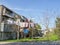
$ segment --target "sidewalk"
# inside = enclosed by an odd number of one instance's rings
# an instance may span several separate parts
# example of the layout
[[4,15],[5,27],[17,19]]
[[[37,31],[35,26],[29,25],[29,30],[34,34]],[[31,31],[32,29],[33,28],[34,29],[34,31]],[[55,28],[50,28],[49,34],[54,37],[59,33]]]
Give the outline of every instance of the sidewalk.
[[5,44],[12,43],[14,42],[0,42],[0,44]]

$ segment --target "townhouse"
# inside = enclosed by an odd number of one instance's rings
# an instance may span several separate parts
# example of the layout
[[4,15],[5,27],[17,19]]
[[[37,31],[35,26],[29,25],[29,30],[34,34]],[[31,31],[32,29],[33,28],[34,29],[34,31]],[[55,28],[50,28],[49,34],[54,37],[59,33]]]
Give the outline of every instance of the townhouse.
[[[13,39],[20,38],[21,36],[20,37],[21,33],[21,31],[22,33],[25,27],[26,29],[32,27],[33,27],[34,24],[32,22],[28,21],[28,19],[27,18],[16,13],[3,5],[0,5],[0,40]],[[17,38],[17,31],[18,33],[19,31],[18,35],[19,34]],[[22,35],[22,37],[23,37],[23,36]]]
[[15,13],[6,7],[2,5],[0,5],[0,40],[11,39],[13,38],[14,40],[16,37],[15,29],[16,30],[14,27],[15,25],[15,20],[14,15],[16,15],[16,13]]

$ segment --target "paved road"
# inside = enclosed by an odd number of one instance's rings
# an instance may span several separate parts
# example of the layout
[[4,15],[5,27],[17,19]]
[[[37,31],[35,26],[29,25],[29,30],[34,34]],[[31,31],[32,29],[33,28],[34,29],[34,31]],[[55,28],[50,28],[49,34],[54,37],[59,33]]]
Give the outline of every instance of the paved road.
[[13,43],[5,44],[0,44],[1,45],[60,45],[60,42],[15,42],[17,43]]

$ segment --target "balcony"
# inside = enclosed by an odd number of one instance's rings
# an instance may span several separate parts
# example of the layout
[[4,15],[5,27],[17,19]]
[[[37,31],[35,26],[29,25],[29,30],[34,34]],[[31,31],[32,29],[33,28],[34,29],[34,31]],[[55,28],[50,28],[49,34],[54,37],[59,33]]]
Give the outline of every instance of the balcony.
[[22,22],[18,23],[15,24],[23,28],[24,27],[34,27],[34,23]]
[[3,16],[8,16],[6,17],[14,18],[14,12],[6,8],[4,8],[3,12]]
[[15,21],[12,19],[4,19],[3,22],[5,24],[13,24],[11,25],[15,24]]
[[12,18],[15,18],[11,15],[13,14],[7,14],[6,12],[5,16]]

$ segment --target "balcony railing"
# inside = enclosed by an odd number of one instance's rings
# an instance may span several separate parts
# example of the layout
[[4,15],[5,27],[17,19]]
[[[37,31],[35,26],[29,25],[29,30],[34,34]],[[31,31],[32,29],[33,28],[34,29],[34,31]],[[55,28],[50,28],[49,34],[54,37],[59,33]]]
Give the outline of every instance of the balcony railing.
[[6,13],[5,15],[11,18],[14,18],[13,14],[8,14]]
[[3,14],[3,16],[8,16],[6,17],[14,18],[14,14],[10,14],[7,13]]
[[6,20],[5,19],[4,24],[15,24],[15,21],[11,20]]
[[18,23],[15,24],[21,27],[34,27],[34,23],[22,22]]

